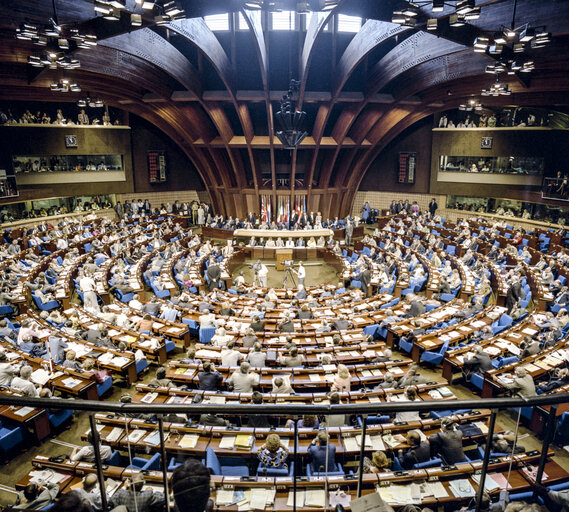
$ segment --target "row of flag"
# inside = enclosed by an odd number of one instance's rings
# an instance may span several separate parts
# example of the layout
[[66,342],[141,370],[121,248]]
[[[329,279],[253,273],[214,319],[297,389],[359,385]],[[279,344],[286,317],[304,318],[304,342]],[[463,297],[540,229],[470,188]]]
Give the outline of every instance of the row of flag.
[[[288,223],[293,210],[299,216],[306,212],[306,195],[301,196],[295,196],[294,203],[291,210],[291,202],[289,197],[277,197],[277,204],[276,221],[279,223]],[[269,222],[273,221],[271,195],[261,195],[261,201],[260,216],[262,222]]]

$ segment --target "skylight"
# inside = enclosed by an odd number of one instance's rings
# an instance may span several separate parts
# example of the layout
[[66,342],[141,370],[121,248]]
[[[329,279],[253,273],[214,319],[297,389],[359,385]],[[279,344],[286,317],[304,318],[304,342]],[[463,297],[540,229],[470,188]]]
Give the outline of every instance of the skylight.
[[348,32],[355,33],[359,31],[362,25],[362,19],[361,17],[338,14],[338,32]]
[[295,11],[283,11],[281,12],[273,12],[271,16],[272,22],[272,30],[295,30]]
[[204,16],[204,20],[207,26],[213,31],[229,31],[229,14],[219,14],[215,15]]

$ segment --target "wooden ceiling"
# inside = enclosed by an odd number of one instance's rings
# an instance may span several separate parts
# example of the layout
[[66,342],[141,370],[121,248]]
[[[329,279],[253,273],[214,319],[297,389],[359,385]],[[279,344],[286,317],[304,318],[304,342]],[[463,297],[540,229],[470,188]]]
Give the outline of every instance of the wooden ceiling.
[[[436,35],[425,30],[426,19],[434,14],[425,6],[416,29],[390,24],[391,13],[398,5],[397,0],[342,0],[334,12],[308,14],[302,31],[267,31],[268,14],[253,16],[235,1],[215,0],[180,0],[189,18],[156,27],[147,15],[141,28],[133,28],[126,13],[118,23],[95,17],[92,0],[54,0],[58,22],[97,34],[100,42],[95,49],[74,51],[82,67],[65,73],[108,104],[136,114],[155,124],[181,147],[201,175],[217,211],[240,217],[250,210],[259,210],[259,195],[284,196],[307,195],[309,209],[320,210],[326,216],[344,215],[351,210],[354,195],[370,164],[392,140],[417,121],[436,112],[452,109],[491,83],[494,77],[483,72],[491,57],[474,53],[471,46],[474,36],[512,24],[514,0],[479,1],[483,15],[469,26],[452,29],[448,25],[449,8],[438,14],[440,31]],[[483,99],[486,106],[567,104],[566,93],[569,89],[569,0],[517,0],[515,26],[528,22],[534,27],[543,27],[554,35],[552,45],[529,53],[537,65],[528,81],[515,76],[503,77],[515,94],[505,99]],[[39,55],[43,49],[15,38],[15,30],[22,22],[45,24],[54,14],[52,0],[3,0],[0,4],[0,100],[76,101],[78,95],[49,92],[51,80],[62,77],[61,71],[32,68],[27,65],[28,55]],[[273,134],[273,116],[291,77],[302,80],[297,104],[308,113],[308,136],[297,151],[285,151]],[[204,22],[203,15],[227,12],[228,7],[245,18],[247,29],[213,33]],[[335,31],[335,16],[339,13],[363,16],[365,23],[357,35]],[[134,9],[134,0],[127,0],[127,8]]]

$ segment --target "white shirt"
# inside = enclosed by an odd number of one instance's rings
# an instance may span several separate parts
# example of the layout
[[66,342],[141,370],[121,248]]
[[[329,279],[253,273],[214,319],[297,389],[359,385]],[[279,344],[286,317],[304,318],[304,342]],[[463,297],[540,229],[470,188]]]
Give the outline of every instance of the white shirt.
[[80,280],[79,284],[82,292],[89,292],[94,291],[96,290],[96,286],[95,282],[92,278],[88,276],[83,276]]

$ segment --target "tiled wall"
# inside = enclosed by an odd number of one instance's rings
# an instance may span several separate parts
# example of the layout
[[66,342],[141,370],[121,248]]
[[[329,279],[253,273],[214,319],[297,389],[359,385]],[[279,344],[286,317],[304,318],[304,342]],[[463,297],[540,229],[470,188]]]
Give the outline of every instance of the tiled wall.
[[135,194],[121,194],[117,196],[117,200],[123,201],[128,200],[149,199],[151,203],[152,207],[159,207],[163,203],[165,204],[169,202],[173,204],[177,199],[182,203],[196,200],[209,202],[209,194],[205,191],[200,191],[190,190],[188,191],[166,192],[145,193]]

